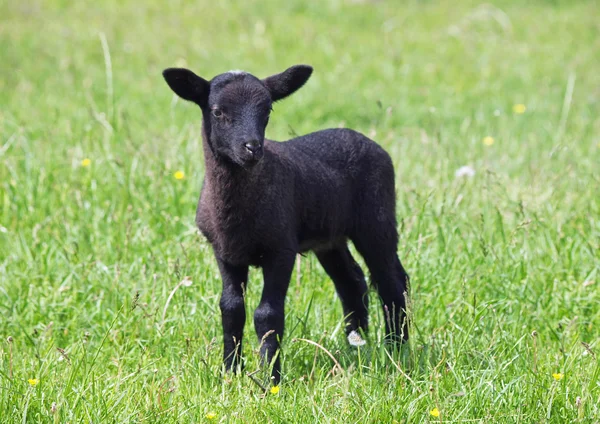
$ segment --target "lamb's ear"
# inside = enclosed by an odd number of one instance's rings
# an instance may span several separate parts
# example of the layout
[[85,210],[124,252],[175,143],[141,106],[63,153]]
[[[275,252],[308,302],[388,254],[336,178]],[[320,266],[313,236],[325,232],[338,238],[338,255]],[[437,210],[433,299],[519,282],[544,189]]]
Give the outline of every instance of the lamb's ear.
[[305,84],[313,72],[313,68],[307,65],[297,65],[289,68],[285,71],[281,73],[265,78],[263,82],[269,90],[273,101],[277,101],[286,97],[293,93]]
[[169,86],[177,95],[183,99],[194,102],[203,107],[207,102],[209,90],[209,82],[200,77],[188,69],[180,68],[168,68],[163,71],[163,76]]

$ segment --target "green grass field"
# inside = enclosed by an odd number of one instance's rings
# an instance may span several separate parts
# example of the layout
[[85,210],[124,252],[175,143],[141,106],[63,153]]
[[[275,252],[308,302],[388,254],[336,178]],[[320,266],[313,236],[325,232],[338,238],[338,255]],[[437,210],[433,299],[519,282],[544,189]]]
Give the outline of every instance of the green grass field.
[[[476,1],[328,1],[209,2],[9,0],[0,4],[0,422],[101,423],[299,422],[303,423],[474,422],[533,423],[600,422],[600,8],[596,1],[507,1],[484,4]],[[412,342],[400,356],[381,345],[383,318],[372,293],[370,342],[358,351],[346,346],[341,306],[331,283],[312,254],[302,258],[287,299],[282,381],[278,394],[266,393],[246,375],[223,374],[219,308],[220,280],[210,247],[195,228],[195,209],[203,174],[199,110],[176,99],[161,77],[163,67],[187,66],[208,78],[230,69],[243,69],[264,77],[297,63],[314,65],[315,75],[296,95],[276,105],[266,135],[277,140],[328,127],[347,126],[365,133],[388,149],[396,165],[400,256],[411,277]],[[260,271],[250,272],[245,352],[247,373],[258,368],[258,344],[251,321],[262,287]],[[466,165],[476,174],[459,178],[454,173]],[[192,286],[179,284],[189,275]],[[324,348],[341,364],[341,372]]]

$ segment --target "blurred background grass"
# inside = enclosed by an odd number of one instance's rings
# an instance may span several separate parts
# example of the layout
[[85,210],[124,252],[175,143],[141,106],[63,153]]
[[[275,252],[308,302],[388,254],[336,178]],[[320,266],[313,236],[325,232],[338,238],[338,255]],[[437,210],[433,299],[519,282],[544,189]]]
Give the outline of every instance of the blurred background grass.
[[[599,186],[600,140],[600,27],[596,1],[364,1],[290,2],[26,1],[0,1],[0,312],[0,335],[15,339],[0,345],[0,415],[8,421],[198,421],[214,410],[218,420],[352,422],[422,421],[437,406],[444,420],[550,421],[599,420],[600,364],[580,342],[597,351],[600,320],[598,285],[600,234]],[[380,316],[373,306],[373,345],[358,356],[343,345],[341,309],[332,286],[312,256],[302,259],[301,274],[294,277],[288,302],[284,370],[288,374],[279,396],[263,398],[249,379],[220,376],[219,277],[209,248],[195,230],[194,212],[203,173],[198,109],[176,100],[160,76],[164,67],[185,65],[206,78],[231,69],[245,69],[262,78],[297,63],[311,64],[316,70],[304,89],[277,105],[266,135],[277,140],[328,127],[347,126],[368,134],[391,153],[397,168],[398,213],[402,238],[399,254],[411,274],[414,322],[411,381],[401,375],[378,344]],[[290,342],[294,336],[316,340],[335,353],[348,371],[345,376],[329,377],[330,363],[311,347]],[[254,329],[248,324],[246,353],[251,371],[256,366]],[[249,297],[249,318],[260,294],[260,273],[253,272]],[[165,308],[168,295],[186,274],[194,284],[180,289]],[[474,177],[457,178],[454,172],[463,165],[473,167]],[[28,378],[38,378],[41,383],[31,388]],[[184,171],[183,180],[173,178],[174,171]],[[67,362],[55,347],[67,349]],[[552,373],[565,374],[558,382]]]

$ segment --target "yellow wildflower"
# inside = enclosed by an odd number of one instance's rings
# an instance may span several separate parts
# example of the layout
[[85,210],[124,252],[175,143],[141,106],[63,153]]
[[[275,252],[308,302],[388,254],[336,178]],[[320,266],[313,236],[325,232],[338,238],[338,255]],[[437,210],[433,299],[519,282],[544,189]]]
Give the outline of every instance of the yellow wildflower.
[[436,407],[430,411],[430,415],[436,418],[439,417],[440,413],[439,409]]
[[185,177],[185,175],[183,171],[176,171],[173,175],[175,179],[180,180],[184,179]]
[[218,415],[214,412],[209,412],[205,415],[208,420],[214,420],[217,416]]
[[280,389],[280,387],[278,386],[274,386],[270,389],[270,393],[274,395],[279,393]]
[[28,383],[32,386],[35,387],[38,383],[39,385],[39,379],[28,379]]
[[523,114],[526,110],[527,109],[525,105],[523,104],[515,104],[513,107],[513,109],[514,113],[519,114]]
[[483,142],[486,146],[490,146],[494,144],[495,141],[493,137],[489,136],[487,136],[483,138]]
[[89,167],[91,164],[91,159],[87,158],[86,158],[82,160],[81,165],[83,167]]
[[552,376],[556,381],[561,381],[559,380],[563,379],[564,375],[563,373],[553,373]]

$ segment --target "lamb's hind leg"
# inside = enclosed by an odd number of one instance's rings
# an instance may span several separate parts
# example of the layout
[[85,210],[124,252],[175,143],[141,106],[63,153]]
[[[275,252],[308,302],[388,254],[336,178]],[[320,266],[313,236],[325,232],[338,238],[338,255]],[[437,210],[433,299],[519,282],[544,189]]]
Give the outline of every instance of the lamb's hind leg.
[[368,289],[363,272],[360,267],[355,261],[346,245],[342,245],[331,250],[315,252],[318,259],[324,269],[333,281],[335,285],[336,290],[341,301],[346,321],[346,332],[348,336],[353,331],[362,331],[366,334],[368,327]]
[[381,299],[386,327],[386,339],[397,342],[409,340],[408,325],[406,313],[406,302],[408,294],[408,286],[409,278],[398,257],[396,251],[398,237],[395,226],[390,225],[387,229],[380,227],[381,231],[362,232],[353,239],[355,246],[363,257],[369,269],[375,286]]

